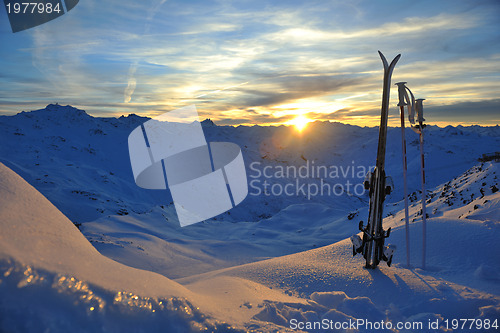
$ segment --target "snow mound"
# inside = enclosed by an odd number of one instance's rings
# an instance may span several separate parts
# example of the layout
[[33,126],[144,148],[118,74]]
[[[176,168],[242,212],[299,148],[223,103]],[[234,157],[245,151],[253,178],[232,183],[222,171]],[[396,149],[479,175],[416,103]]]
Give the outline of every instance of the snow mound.
[[124,332],[133,327],[134,332],[150,332],[159,328],[171,332],[184,332],[204,330],[215,330],[225,332],[239,331],[226,324],[215,320],[205,315],[186,299],[194,295],[181,285],[158,274],[132,268],[113,261],[99,254],[71,222],[45,198],[21,178],[2,164],[0,164],[0,278],[0,332],[30,332],[37,331],[66,332],[73,331],[76,324],[81,331],[96,332]]
[[69,274],[78,279],[92,282],[100,287],[119,291],[126,288],[128,291],[155,294],[159,292],[165,296],[182,296],[186,290],[176,283],[159,275],[131,268],[117,263],[101,255],[66,217],[45,198],[21,178],[2,164],[0,164],[0,174],[2,197],[0,204],[0,248],[1,258],[5,260],[12,259],[21,264],[47,270],[56,273]]
[[[224,276],[235,276],[251,280],[266,286],[283,290],[290,295],[297,295],[309,302],[305,303],[288,303],[271,299],[263,303],[261,311],[254,316],[255,320],[269,322],[284,328],[292,326],[314,332],[320,332],[324,318],[329,323],[357,322],[363,319],[365,324],[352,331],[373,332],[371,324],[383,322],[393,326],[388,332],[405,331],[394,329],[397,323],[421,323],[426,326],[429,319],[440,319],[439,329],[444,330],[443,318],[481,318],[493,321],[498,318],[500,303],[499,296],[448,281],[439,275],[435,276],[421,269],[408,269],[397,265],[390,267],[381,264],[377,270],[364,269],[362,258],[352,256],[351,244],[348,239],[332,245],[317,249],[190,277],[178,280],[190,288],[193,284],[200,288],[209,288],[209,281]],[[308,329],[315,322],[319,325]],[[408,328],[407,332],[417,331]]]
[[[0,260],[0,273],[3,273],[0,285],[0,293],[2,297],[0,304],[0,331],[5,332],[117,332],[142,332],[146,333],[155,331],[182,332],[216,331],[225,332],[244,332],[226,323],[215,320],[203,313],[187,299],[176,297],[147,297],[124,291],[114,292],[73,277],[69,274],[56,274],[46,270],[33,268],[34,266],[22,265],[11,260]],[[119,276],[115,280],[121,280]]]
[[305,301],[243,278],[224,276],[204,281],[200,285],[192,284],[189,289],[159,274],[130,267],[116,262],[100,254],[65,216],[37,191],[4,165],[0,164],[0,273],[0,332],[29,332],[38,331],[65,332],[77,330],[84,332],[150,332],[158,330],[172,332],[244,332],[246,326],[259,332],[276,332],[278,327],[274,324],[251,319],[261,310],[266,299],[292,304],[303,304]]

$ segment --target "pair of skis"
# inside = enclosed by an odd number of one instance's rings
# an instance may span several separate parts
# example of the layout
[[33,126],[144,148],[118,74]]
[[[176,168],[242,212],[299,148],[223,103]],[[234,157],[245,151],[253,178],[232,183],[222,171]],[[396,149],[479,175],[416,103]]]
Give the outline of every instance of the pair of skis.
[[380,261],[385,260],[390,267],[395,249],[395,246],[384,246],[385,238],[389,237],[391,228],[386,231],[382,227],[383,213],[383,208],[386,195],[390,193],[391,189],[385,174],[385,159],[387,135],[387,128],[391,78],[395,66],[401,55],[397,55],[389,65],[384,55],[379,51],[384,67],[384,77],[382,101],[381,116],[376,164],[374,171],[365,178],[365,188],[369,190],[370,201],[368,222],[365,227],[361,221],[358,228],[364,233],[362,239],[357,235],[350,236],[353,244],[353,256],[361,252],[366,261],[365,268],[376,268]]
[[[391,79],[393,70],[401,55],[397,55],[389,65],[383,53],[379,52],[384,68],[384,78],[379,136],[376,165],[375,170],[367,175],[364,183],[365,189],[369,190],[370,201],[368,222],[365,227],[361,221],[358,228],[364,233],[362,238],[357,235],[350,236],[353,244],[353,256],[361,252],[366,261],[365,268],[375,268],[383,259],[390,267],[396,246],[390,245],[385,247],[385,238],[389,237],[391,228],[385,231],[382,225],[385,196],[392,190],[392,180],[385,175],[385,158],[387,135],[387,127]],[[425,269],[426,251],[426,221],[425,170],[423,146],[423,120],[423,99],[415,99],[411,91],[405,86],[406,82],[398,82],[398,88],[402,135],[403,166],[405,205],[405,212],[407,265],[410,266],[409,216],[408,209],[408,193],[406,177],[407,170],[404,107],[408,105],[410,123],[415,125],[415,112],[418,119],[418,125],[410,127],[419,134],[421,159],[422,203],[423,239],[422,268]],[[407,93],[411,94],[411,100]]]

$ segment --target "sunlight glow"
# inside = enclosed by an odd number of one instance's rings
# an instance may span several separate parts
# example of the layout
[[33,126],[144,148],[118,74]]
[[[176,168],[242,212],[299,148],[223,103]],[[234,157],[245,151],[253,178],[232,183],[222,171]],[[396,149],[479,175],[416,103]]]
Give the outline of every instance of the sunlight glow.
[[303,132],[301,131],[306,127],[308,123],[312,121],[308,118],[302,115],[300,115],[288,122],[288,124],[293,125],[294,125],[299,132]]

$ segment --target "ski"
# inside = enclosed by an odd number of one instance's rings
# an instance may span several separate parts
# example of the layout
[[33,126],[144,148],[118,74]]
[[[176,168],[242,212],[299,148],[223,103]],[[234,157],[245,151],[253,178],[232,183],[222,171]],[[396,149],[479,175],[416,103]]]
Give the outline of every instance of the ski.
[[389,65],[384,55],[378,51],[384,66],[384,75],[380,125],[376,164],[374,171],[368,175],[365,181],[365,186],[369,191],[370,200],[368,222],[366,226],[360,223],[359,228],[363,233],[362,241],[358,235],[354,235],[350,238],[353,244],[353,254],[362,253],[366,261],[365,268],[376,268],[381,260],[385,260],[390,267],[395,246],[384,247],[385,239],[390,235],[390,229],[385,232],[382,225],[383,215],[383,207],[386,194],[391,190],[390,186],[386,186],[385,161],[388,115],[390,92],[391,77],[395,66],[401,55],[397,55]]

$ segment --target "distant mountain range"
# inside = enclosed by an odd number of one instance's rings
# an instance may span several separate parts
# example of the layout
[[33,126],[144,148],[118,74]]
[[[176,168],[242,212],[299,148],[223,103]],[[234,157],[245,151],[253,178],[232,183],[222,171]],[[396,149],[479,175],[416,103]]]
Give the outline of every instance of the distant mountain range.
[[[135,185],[131,170],[128,152],[127,139],[130,132],[149,118],[131,115],[114,118],[93,117],[82,110],[69,106],[51,104],[41,110],[22,112],[13,116],[0,116],[0,161],[19,174],[42,193],[73,221],[77,223],[94,220],[102,216],[146,212],[157,206],[168,206],[173,202],[168,191],[143,190]],[[208,118],[202,122],[207,141],[228,141],[237,143],[242,149],[249,181],[257,179],[261,187],[266,175],[259,174],[266,166],[268,171],[281,167],[317,166],[351,168],[357,171],[374,165],[378,135],[378,128],[361,127],[334,122],[311,122],[301,135],[291,126],[218,126]],[[500,146],[500,127],[462,126],[441,128],[429,125],[425,130],[425,145],[428,187],[436,186],[463,172],[475,164],[482,154],[496,152]],[[344,202],[346,207],[354,210],[366,204],[367,196],[359,196],[350,188],[341,196],[318,195],[308,199],[300,195],[295,196],[277,195],[276,191],[270,195],[248,196],[242,204],[217,219],[256,221],[273,215],[290,205],[305,201],[323,203]],[[388,128],[387,173],[393,177],[397,191],[387,200],[394,201],[402,200],[401,141],[399,128]],[[407,129],[409,180],[411,192],[419,189],[419,168],[418,135]],[[325,180],[333,185],[337,182],[343,186],[347,181],[358,185],[362,180],[358,174],[347,172],[343,178]],[[268,183],[285,185],[295,179],[272,176]],[[309,183],[320,182],[319,177],[308,177],[302,181]]]

